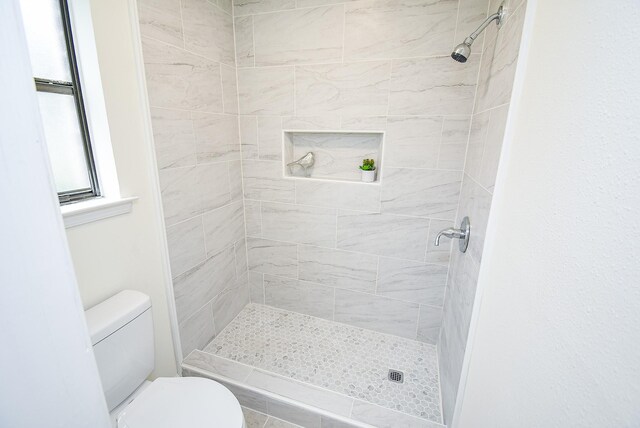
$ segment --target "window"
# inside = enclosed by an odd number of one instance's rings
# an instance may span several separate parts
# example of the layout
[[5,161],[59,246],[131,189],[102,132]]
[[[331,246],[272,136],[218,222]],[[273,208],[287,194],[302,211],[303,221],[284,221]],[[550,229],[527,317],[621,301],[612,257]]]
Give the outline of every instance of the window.
[[21,5],[27,39],[47,145],[60,204],[75,202],[100,196],[100,192],[92,149],[87,117],[83,101],[69,12],[67,0],[22,0]]

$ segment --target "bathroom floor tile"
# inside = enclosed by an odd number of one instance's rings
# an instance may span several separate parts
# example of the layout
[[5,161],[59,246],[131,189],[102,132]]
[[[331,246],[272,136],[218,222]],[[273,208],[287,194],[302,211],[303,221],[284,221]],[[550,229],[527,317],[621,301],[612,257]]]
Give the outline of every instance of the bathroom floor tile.
[[[432,345],[358,328],[335,322],[257,304],[249,304],[237,316],[203,351],[209,353],[340,393],[357,399],[435,422],[441,423],[440,397],[436,348]],[[389,368],[404,372],[404,383],[394,383],[388,380]]]

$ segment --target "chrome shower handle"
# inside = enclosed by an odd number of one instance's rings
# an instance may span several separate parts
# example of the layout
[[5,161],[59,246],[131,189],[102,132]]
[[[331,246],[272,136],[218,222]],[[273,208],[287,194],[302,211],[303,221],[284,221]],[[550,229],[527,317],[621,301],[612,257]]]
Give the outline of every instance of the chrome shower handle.
[[434,245],[439,247],[440,243],[440,239],[443,235],[448,238],[454,238],[459,239],[459,248],[462,253],[466,252],[468,245],[470,234],[470,222],[468,217],[464,217],[460,229],[448,228],[443,230],[438,233],[435,239]]

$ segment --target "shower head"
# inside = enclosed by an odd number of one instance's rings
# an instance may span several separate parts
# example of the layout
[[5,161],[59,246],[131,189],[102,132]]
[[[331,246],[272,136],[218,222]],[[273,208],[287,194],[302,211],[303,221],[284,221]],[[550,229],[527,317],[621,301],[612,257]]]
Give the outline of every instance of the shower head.
[[469,57],[471,53],[471,45],[474,40],[467,38],[464,42],[457,45],[451,55],[453,59],[461,63],[465,63]]
[[451,55],[453,59],[461,63],[465,63],[471,54],[471,47],[474,41],[491,22],[495,20],[497,25],[500,26],[504,18],[504,8],[502,4],[496,13],[490,16],[468,37],[461,43],[456,46]]

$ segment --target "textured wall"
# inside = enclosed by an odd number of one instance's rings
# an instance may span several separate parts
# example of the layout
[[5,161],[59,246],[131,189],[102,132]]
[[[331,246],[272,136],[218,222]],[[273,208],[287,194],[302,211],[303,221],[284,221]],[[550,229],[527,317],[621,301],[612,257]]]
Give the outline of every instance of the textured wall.
[[[467,151],[462,188],[456,223],[459,224],[464,216],[469,216],[472,226],[472,234],[467,252],[463,254],[453,249],[444,303],[443,322],[438,350],[439,356],[443,410],[445,422],[450,422],[457,395],[476,289],[492,195],[500,156],[518,56],[526,6],[526,0],[510,0],[505,3],[508,13],[507,20],[499,30],[493,24],[486,30],[473,116]],[[493,0],[488,11],[493,14],[501,2]]]
[[244,223],[233,27],[230,3],[221,0],[217,3],[204,0],[140,0],[138,4],[146,77],[169,249],[174,290],[183,354],[207,344],[230,321],[249,300]]
[[[637,220],[640,207],[640,97],[640,57],[627,55],[628,41],[640,38],[640,8],[636,0],[627,0],[611,3],[570,0],[559,2],[530,2],[532,16],[526,60],[520,97],[509,125],[508,147],[499,170],[479,286],[483,295],[477,312],[466,386],[456,427],[497,428],[640,427],[640,287],[640,226]],[[575,44],[575,34],[581,34],[580,43]]]
[[[486,15],[487,1],[464,1],[461,9],[457,0],[367,1],[279,0],[234,0],[234,12],[250,289],[254,301],[435,344],[439,334],[450,249],[447,241],[440,249],[431,245],[436,232],[452,225],[456,214],[480,57],[474,54],[466,64],[455,63],[449,56],[454,43],[472,30]],[[386,130],[381,185],[295,180],[282,178],[282,129]]]

